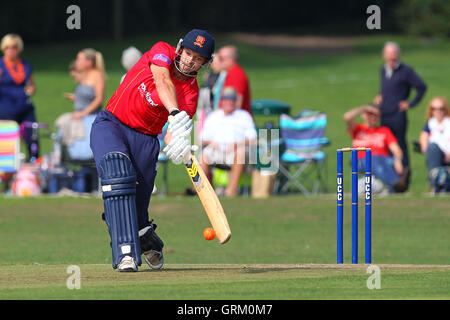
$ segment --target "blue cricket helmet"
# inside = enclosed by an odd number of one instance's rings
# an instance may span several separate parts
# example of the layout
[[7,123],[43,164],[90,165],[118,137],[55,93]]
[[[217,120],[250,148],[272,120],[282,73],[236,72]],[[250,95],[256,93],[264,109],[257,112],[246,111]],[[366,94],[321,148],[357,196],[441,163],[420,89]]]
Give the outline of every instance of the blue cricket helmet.
[[197,29],[193,29],[186,34],[181,43],[181,46],[189,49],[200,54],[209,60],[213,57],[213,54],[215,50],[215,40],[211,34],[204,30]]

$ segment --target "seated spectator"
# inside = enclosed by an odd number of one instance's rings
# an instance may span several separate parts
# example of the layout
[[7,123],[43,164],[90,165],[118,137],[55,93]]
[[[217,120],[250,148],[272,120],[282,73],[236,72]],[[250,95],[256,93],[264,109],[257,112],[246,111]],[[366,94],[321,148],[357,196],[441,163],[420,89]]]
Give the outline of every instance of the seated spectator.
[[[142,52],[133,46],[131,46],[124,50],[122,54],[121,61],[123,67],[126,71],[127,72],[137,63],[142,56]],[[124,74],[121,78],[120,82],[121,84],[124,78],[125,78],[126,74]]]
[[238,97],[236,105],[238,109],[247,110],[252,116],[251,106],[250,87],[248,78],[245,71],[238,62],[239,56],[237,48],[233,46],[226,46],[221,48],[218,52],[217,57],[221,64],[222,69],[226,71],[226,76],[223,84],[223,88],[228,87],[233,87],[237,92]]
[[221,101],[221,108],[211,113],[206,119],[201,138],[203,150],[200,165],[210,180],[212,182],[211,165],[223,165],[231,167],[230,174],[229,183],[225,191],[225,196],[237,196],[238,184],[244,170],[248,146],[256,140],[256,129],[252,118],[248,112],[237,109],[237,94],[234,88],[228,87],[223,90]]
[[433,97],[429,104],[426,113],[426,119],[427,121],[420,135],[420,145],[422,153],[426,154],[426,161],[428,169],[428,174],[431,187],[434,188],[438,187],[438,181],[440,176],[439,171],[446,170],[445,167],[450,165],[450,112],[448,103],[446,99],[442,97]]
[[[70,69],[71,75],[77,83],[74,93],[65,93],[65,97],[74,103],[74,107],[75,111],[69,115],[65,114],[57,119],[57,125],[62,131],[63,144],[67,145],[68,152],[72,159],[83,160],[90,159],[93,157],[89,141],[91,126],[102,106],[105,89],[105,78],[103,58],[101,53],[93,49],[85,49],[79,52],[75,61],[75,65],[71,65]],[[69,133],[73,134],[70,137]]]
[[[348,132],[352,137],[352,147],[362,147],[371,148],[372,152],[372,169],[373,175],[384,183],[388,188],[390,193],[397,192],[404,192],[407,186],[406,181],[407,173],[402,164],[402,151],[396,139],[388,127],[379,126],[380,110],[373,105],[365,105],[348,111],[344,115],[344,120],[347,122]],[[364,172],[365,168],[365,161],[364,152],[358,152],[358,171]],[[364,121],[363,124],[355,122],[354,119],[361,114]]]
[[75,98],[74,103],[75,111],[72,118],[75,119],[80,119],[91,114],[96,114],[101,111],[105,93],[105,75],[103,57],[101,53],[93,49],[88,48],[81,51],[78,54],[75,62],[76,68],[80,74],[80,81],[75,90]]

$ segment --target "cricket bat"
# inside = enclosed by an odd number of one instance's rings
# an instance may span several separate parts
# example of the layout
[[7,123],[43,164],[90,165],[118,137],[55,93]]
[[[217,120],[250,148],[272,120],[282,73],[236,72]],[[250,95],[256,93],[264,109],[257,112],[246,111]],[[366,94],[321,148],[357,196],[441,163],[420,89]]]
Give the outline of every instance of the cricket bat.
[[195,156],[191,154],[189,159],[185,166],[189,176],[204,208],[217,237],[218,241],[222,244],[226,243],[231,238],[231,232],[228,221],[221,204],[215,192],[206,175],[198,164],[198,162]]
[[[204,208],[211,224],[216,234],[218,241],[222,244],[226,243],[231,238],[231,231],[225,214],[222,206],[215,192],[206,175],[198,164],[197,158],[193,155],[191,153],[185,165],[185,166],[189,176]],[[171,122],[174,116],[169,116],[167,121]]]

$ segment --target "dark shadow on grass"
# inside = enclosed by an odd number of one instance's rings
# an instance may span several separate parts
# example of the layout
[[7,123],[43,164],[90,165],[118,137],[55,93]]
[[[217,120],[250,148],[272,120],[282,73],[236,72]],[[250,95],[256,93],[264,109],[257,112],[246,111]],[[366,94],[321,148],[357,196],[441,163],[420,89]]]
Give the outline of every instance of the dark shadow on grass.
[[159,270],[145,269],[140,269],[139,272],[193,272],[216,271],[240,271],[244,273],[255,274],[259,273],[272,272],[291,270],[300,269],[302,268],[294,268],[296,267],[288,268],[248,268],[240,267],[242,268],[234,267],[193,267],[191,268],[163,268]]
[[263,273],[270,272],[277,272],[293,270],[326,270],[353,269],[357,269],[365,265],[354,265],[350,266],[346,265],[341,266],[333,265],[293,265],[285,264],[287,265],[273,266],[269,266],[265,267],[262,265],[257,265],[253,266],[245,265],[240,266],[236,265],[230,266],[220,266],[182,267],[181,268],[167,267],[157,270],[147,268],[138,270],[140,272],[181,272],[214,271],[239,271],[244,273],[253,274]]

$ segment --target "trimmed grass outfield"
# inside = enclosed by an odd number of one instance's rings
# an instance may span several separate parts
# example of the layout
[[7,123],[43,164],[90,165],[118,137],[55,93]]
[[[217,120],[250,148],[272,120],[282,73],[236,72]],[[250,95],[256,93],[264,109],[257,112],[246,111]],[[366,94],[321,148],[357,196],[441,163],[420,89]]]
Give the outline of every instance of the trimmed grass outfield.
[[[102,200],[94,198],[68,198],[46,197],[32,199],[0,198],[1,213],[0,222],[0,299],[373,299],[450,299],[450,199],[446,197],[397,197],[375,198],[373,209],[373,263],[381,269],[381,290],[368,290],[366,283],[369,276],[366,264],[336,266],[335,200],[333,196],[323,196],[312,198],[289,196],[264,200],[234,199],[223,199],[223,205],[229,217],[233,235],[229,243],[221,245],[216,241],[203,240],[202,231],[209,223],[198,198],[156,197],[152,200],[151,214],[158,226],[157,232],[165,242],[165,267],[159,271],[152,271],[145,265],[135,274],[120,274],[112,269],[108,235],[104,222],[100,219]],[[78,265],[81,271],[81,290],[69,290],[66,286],[68,265]],[[350,259],[350,213],[345,218],[345,257],[347,264]],[[363,217],[361,213],[360,226],[360,263],[363,263],[364,249]]]
[[[101,198],[64,198],[45,196],[34,198],[18,198],[0,197],[0,299],[307,299],[450,299],[450,198],[446,196],[431,197],[426,194],[428,187],[424,156],[411,151],[412,185],[407,195],[373,198],[373,263],[381,268],[381,290],[367,289],[367,266],[336,265],[336,202],[334,193],[310,198],[298,195],[274,197],[264,200],[241,198],[222,200],[233,234],[230,242],[224,245],[202,239],[202,232],[209,224],[198,197],[179,197],[191,184],[182,166],[169,165],[169,198],[153,196],[150,215],[158,226],[157,232],[165,242],[165,268],[159,271],[150,271],[145,264],[137,274],[120,274],[112,269],[108,233],[99,213],[103,211]],[[325,43],[335,43],[335,48],[317,49],[322,40],[306,50],[296,45],[298,39],[257,40],[249,35],[220,34],[215,36],[219,47],[231,43],[239,46],[241,62],[248,72],[253,99],[267,98],[281,100],[292,105],[292,115],[306,108],[324,110],[329,118],[327,133],[332,143],[328,148],[328,185],[331,192],[335,190],[335,148],[350,145],[342,115],[347,110],[371,101],[379,88],[379,69],[382,63],[380,49],[386,40],[398,40],[403,50],[402,60],[414,67],[428,85],[426,96],[417,108],[409,111],[409,143],[418,138],[424,123],[425,106],[433,95],[449,96],[448,75],[450,71],[449,42],[385,36],[337,39],[327,39]],[[74,109],[62,94],[74,90],[74,84],[68,74],[67,67],[78,51],[92,46],[104,53],[107,75],[106,100],[114,92],[124,71],[120,65],[121,51],[132,44],[144,51],[159,39],[174,44],[181,34],[174,34],[128,39],[122,42],[85,40],[36,46],[26,44],[23,56],[32,63],[38,93],[33,97],[39,121],[53,124],[58,115]],[[78,265],[81,271],[81,290],[69,290],[66,286],[69,265]],[[346,195],[345,220],[345,260],[350,262],[350,196]],[[360,214],[360,264],[364,257],[363,207],[361,203]],[[51,141],[41,138],[42,153],[50,153]],[[350,179],[346,179],[345,191],[350,192]],[[267,119],[257,118],[257,123],[261,124]],[[161,183],[159,174],[156,185]]]
[[449,286],[450,266],[390,265],[379,265],[381,277],[380,289],[368,289],[367,282],[370,275],[366,271],[367,266],[307,265],[169,265],[158,271],[145,270],[136,274],[120,274],[111,270],[109,265],[80,265],[81,288],[69,290],[65,285],[69,275],[65,265],[17,266],[0,267],[0,299],[156,299],[160,300],[197,299],[235,300],[324,299],[449,299]]

